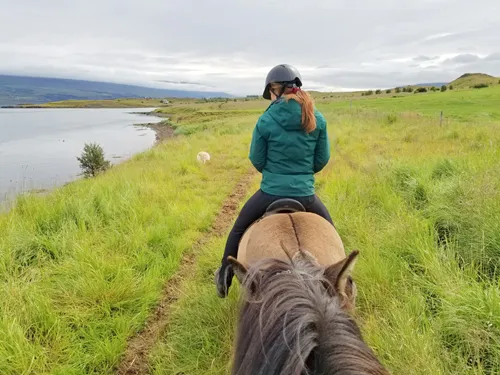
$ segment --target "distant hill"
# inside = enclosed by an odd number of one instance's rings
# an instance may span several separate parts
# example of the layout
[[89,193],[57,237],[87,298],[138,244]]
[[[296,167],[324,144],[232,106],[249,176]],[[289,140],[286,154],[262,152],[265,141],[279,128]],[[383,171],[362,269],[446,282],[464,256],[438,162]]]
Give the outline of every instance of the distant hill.
[[57,101],[77,99],[84,100],[94,100],[128,98],[142,98],[146,97],[157,98],[175,98],[232,97],[228,94],[223,92],[211,92],[180,90],[160,89],[131,85],[68,79],[48,78],[21,76],[0,75],[0,106],[16,105],[29,103],[32,104],[38,104]]
[[475,85],[482,84],[486,84],[490,86],[495,85],[499,83],[500,78],[495,77],[487,74],[481,73],[466,73],[461,76],[449,84],[451,84],[455,88],[469,88]]
[[494,85],[499,83],[500,78],[495,77],[487,74],[481,73],[466,73],[451,82],[438,82],[426,83],[412,84],[399,87],[430,87],[434,86],[439,88],[444,85],[449,86],[451,85],[455,88],[459,88],[468,89],[475,85],[480,84],[488,84],[489,86]]

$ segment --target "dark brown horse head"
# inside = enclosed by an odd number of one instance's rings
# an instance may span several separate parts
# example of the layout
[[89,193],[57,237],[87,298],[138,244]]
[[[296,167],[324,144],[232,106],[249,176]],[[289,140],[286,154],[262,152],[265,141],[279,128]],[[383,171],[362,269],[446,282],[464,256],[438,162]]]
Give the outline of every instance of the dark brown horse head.
[[333,375],[389,375],[387,371],[378,360],[371,349],[363,340],[360,330],[350,313],[354,305],[356,289],[350,275],[359,252],[354,250],[343,260],[326,268],[319,266],[314,257],[306,251],[300,249],[289,262],[273,259],[265,259],[247,269],[234,258],[230,259],[235,275],[243,286],[242,304],[238,324],[238,329],[231,375],[279,375],[283,374],[298,375],[312,374]]

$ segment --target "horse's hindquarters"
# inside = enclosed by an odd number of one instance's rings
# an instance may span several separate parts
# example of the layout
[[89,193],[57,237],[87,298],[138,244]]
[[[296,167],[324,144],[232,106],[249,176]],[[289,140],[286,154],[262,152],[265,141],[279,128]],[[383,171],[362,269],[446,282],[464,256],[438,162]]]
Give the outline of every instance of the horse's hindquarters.
[[[300,248],[308,251],[315,257],[321,265],[329,265],[345,258],[345,251],[340,237],[335,229],[327,220],[316,214],[307,212],[298,212],[289,214],[276,214],[266,217],[252,225],[243,236],[239,246],[238,260],[247,267],[252,264],[264,258],[272,258],[289,261]],[[289,254],[285,253],[282,243]]]

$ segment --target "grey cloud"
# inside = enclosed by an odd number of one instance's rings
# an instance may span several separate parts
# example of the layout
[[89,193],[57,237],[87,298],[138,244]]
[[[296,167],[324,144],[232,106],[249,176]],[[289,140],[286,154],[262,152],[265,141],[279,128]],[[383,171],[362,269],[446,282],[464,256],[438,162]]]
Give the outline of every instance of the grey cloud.
[[467,73],[485,73],[494,76],[499,77],[500,75],[499,65],[498,61],[481,59],[474,62],[460,66],[460,74]]
[[443,64],[465,64],[474,62],[481,59],[480,58],[480,57],[476,55],[472,54],[462,54],[454,57],[450,59],[445,60]]
[[422,55],[413,58],[413,61],[418,62],[422,62],[431,61],[436,59],[440,56],[431,57],[427,56],[422,56]]
[[180,81],[162,80],[157,80],[158,82],[174,84],[185,85],[192,85],[210,87],[215,87],[212,85],[210,85],[199,82]]
[[441,69],[445,67],[453,67],[455,71],[459,71],[461,74],[466,73],[484,73],[489,74],[495,76],[500,76],[500,65],[498,62],[500,59],[500,53],[494,53],[482,58],[476,55],[459,55],[454,58],[445,60],[442,65]]
[[[239,94],[260,93],[266,73],[273,65],[284,62],[292,63],[300,69],[305,81],[328,87],[354,88],[369,85],[389,87],[397,83],[410,83],[420,79],[442,81],[459,71],[452,65],[441,65],[427,70],[426,65],[441,57],[459,54],[489,55],[498,61],[491,48],[500,45],[500,26],[496,17],[500,12],[500,2],[496,0],[483,0],[481,6],[466,0],[444,0],[401,2],[374,0],[344,0],[332,1],[314,0],[290,2],[285,8],[280,0],[190,0],[143,0],[87,0],[83,2],[69,2],[65,0],[48,0],[35,2],[31,0],[0,0],[0,73],[48,75],[149,85],[155,87],[185,86],[200,89],[204,86]],[[500,75],[500,67],[478,60],[494,74]],[[343,76],[337,72],[352,72]]]
[[484,58],[484,60],[489,61],[500,61],[500,52],[495,53],[491,54],[490,55]]
[[442,68],[442,66],[441,65],[433,64],[434,65],[430,65],[424,68],[427,70],[439,70],[439,72]]

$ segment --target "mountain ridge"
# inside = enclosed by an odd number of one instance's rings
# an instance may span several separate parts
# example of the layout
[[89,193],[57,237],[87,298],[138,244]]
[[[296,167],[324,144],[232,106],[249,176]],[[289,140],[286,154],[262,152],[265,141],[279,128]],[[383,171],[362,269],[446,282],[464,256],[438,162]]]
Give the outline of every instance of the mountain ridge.
[[233,97],[226,92],[167,89],[152,88],[145,86],[75,79],[44,77],[0,74],[0,106],[7,106],[25,104],[40,104],[57,101],[68,100],[96,100],[130,98],[142,98],[146,97],[157,98],[188,98]]

